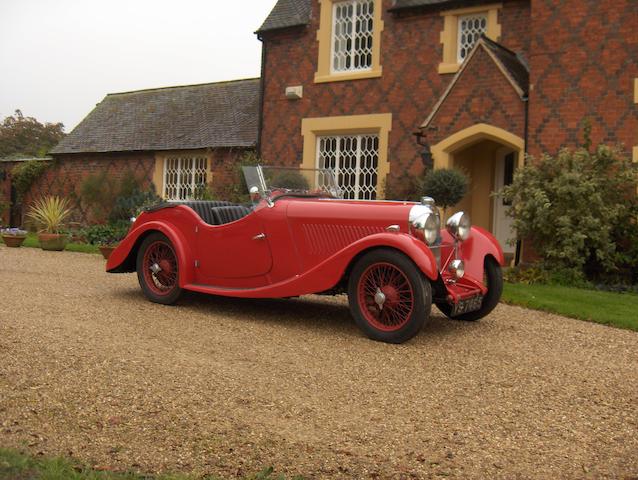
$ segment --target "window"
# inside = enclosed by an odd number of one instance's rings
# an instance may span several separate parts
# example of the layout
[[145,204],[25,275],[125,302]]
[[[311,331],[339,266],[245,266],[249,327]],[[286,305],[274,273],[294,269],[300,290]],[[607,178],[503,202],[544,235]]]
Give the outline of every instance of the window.
[[371,69],[372,65],[372,55],[374,24],[374,0],[348,0],[335,3],[333,7],[332,72],[342,72]]
[[462,63],[469,54],[481,35],[487,32],[487,16],[486,12],[481,14],[476,14],[460,16],[458,19],[458,63]]
[[317,136],[317,168],[333,169],[338,184],[341,188],[346,199],[358,199],[373,200],[377,198],[378,169],[379,165],[379,136],[375,134],[364,134],[360,135]]
[[493,4],[448,11],[440,13],[444,20],[441,35],[441,42],[443,46],[443,57],[438,69],[439,74],[456,73],[482,34],[494,41],[499,41],[501,34],[501,27],[499,23],[498,14],[501,4]]
[[319,0],[320,10],[319,29],[317,33],[317,39],[319,43],[317,70],[315,76],[315,83],[351,80],[380,77],[382,73],[380,62],[381,34],[384,27],[382,16],[382,0]]
[[167,156],[164,162],[163,197],[167,200],[188,200],[193,198],[198,190],[206,187],[208,180],[208,158],[205,156]]

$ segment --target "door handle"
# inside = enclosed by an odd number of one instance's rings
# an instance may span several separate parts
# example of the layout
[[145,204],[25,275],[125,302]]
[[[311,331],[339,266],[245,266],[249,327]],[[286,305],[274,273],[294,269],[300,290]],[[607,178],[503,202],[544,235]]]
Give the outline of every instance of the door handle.
[[253,237],[253,240],[262,240],[266,238],[266,234],[262,233],[259,234]]

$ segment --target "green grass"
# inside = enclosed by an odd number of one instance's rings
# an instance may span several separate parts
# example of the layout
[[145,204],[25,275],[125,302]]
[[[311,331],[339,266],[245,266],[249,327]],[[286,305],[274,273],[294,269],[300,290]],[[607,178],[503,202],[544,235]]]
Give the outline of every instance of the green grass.
[[638,294],[628,293],[617,293],[551,285],[530,285],[505,283],[502,300],[506,303],[558,314],[574,318],[631,330],[638,331]]
[[[94,245],[81,243],[68,243],[65,248],[66,251],[85,253],[96,254],[100,254],[98,247]],[[40,246],[37,238],[37,234],[33,233],[29,233],[23,244],[24,247],[31,248],[40,248]]]
[[[0,480],[197,480],[220,480],[220,477],[210,476],[203,477],[186,474],[147,475],[136,473],[122,473],[93,470],[82,465],[61,458],[37,457],[13,450],[0,448]],[[275,476],[271,467],[253,476],[245,477],[245,480],[285,480],[283,475]],[[302,477],[294,477],[298,480]]]

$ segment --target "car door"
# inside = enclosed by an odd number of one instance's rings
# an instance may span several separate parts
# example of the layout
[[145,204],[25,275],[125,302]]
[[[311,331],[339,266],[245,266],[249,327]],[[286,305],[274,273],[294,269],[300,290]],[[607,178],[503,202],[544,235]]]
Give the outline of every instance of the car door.
[[219,226],[206,225],[200,226],[197,235],[197,249],[196,272],[201,282],[212,285],[220,285],[219,280],[257,277],[266,275],[272,269],[272,256],[262,221],[257,214],[253,212],[240,220]]

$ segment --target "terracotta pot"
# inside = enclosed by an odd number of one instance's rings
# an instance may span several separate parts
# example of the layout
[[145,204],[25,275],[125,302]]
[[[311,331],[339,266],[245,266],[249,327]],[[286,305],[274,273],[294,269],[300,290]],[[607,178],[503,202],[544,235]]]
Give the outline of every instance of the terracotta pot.
[[38,233],[38,237],[39,243],[42,250],[51,251],[62,251],[65,247],[68,242],[68,236],[63,234]]
[[26,238],[26,236],[18,236],[6,235],[2,235],[2,238],[4,242],[7,247],[16,248],[20,247]]
[[98,248],[105,259],[108,260],[112,252],[115,250],[116,246],[98,246]]

